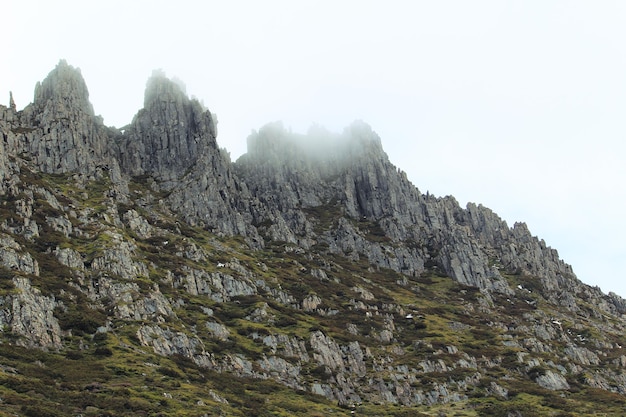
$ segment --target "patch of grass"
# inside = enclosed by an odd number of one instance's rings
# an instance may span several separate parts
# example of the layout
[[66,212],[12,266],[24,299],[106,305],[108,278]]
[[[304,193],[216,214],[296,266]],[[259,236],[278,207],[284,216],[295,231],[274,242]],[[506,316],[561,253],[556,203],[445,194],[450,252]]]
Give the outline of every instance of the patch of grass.
[[71,303],[64,309],[58,307],[54,313],[58,320],[62,330],[71,330],[74,335],[94,334],[99,327],[104,325],[107,317],[102,311],[88,307],[86,300],[81,300],[81,303]]
[[365,238],[371,242],[382,243],[386,243],[391,242],[391,239],[388,237],[378,221],[366,220],[367,219],[362,219],[358,221],[353,221],[353,224],[360,230],[364,232]]
[[332,200],[324,204],[319,206],[304,208],[302,209],[309,218],[315,224],[315,233],[320,234],[331,228],[334,224],[343,214],[343,209],[337,200]]

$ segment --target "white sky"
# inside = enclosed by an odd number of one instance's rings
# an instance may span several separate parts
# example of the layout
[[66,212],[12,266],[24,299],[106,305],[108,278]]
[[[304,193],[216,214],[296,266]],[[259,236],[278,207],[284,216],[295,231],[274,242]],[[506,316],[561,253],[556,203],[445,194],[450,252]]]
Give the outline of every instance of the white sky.
[[625,268],[626,204],[626,1],[408,1],[234,1],[55,1],[1,0],[3,44],[0,60],[0,102],[7,106],[11,89],[19,109],[32,101],[35,83],[44,79],[62,57],[83,72],[96,113],[103,115],[106,124],[120,127],[130,122],[142,105],[146,81],[155,68],[186,83],[187,93],[200,99],[219,119],[218,143],[229,150],[234,160],[244,152],[250,131],[278,119],[298,133],[317,122],[338,133],[355,119],[363,119],[378,133],[392,162],[405,171],[421,192],[455,196],[463,207],[469,200],[490,207],[512,226],[515,221],[525,221],[533,233],[558,250],[583,282],[626,296]]

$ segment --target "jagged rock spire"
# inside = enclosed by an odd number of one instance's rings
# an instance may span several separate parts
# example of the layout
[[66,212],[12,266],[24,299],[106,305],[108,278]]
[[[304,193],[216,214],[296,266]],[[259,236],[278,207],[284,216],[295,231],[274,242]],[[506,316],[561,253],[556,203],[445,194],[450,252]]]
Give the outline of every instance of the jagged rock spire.
[[144,108],[148,108],[159,101],[168,100],[182,100],[187,99],[186,88],[182,82],[174,78],[168,78],[163,70],[154,70],[151,76],[146,83],[146,88],[144,94]]
[[50,102],[54,103],[53,109],[59,113],[69,113],[79,111],[91,116],[95,114],[89,99],[89,95],[88,90],[80,69],[72,67],[65,60],[61,60],[54,70],[50,72],[43,82],[37,84],[35,89],[34,104],[38,107],[43,108]]
[[38,82],[35,88],[34,102],[25,107],[22,112],[15,113],[11,122],[13,126],[7,136],[7,151],[16,154],[27,153],[31,155],[32,161],[40,170],[50,173],[75,172],[86,174],[93,174],[98,166],[111,166],[116,164],[107,159],[109,148],[109,133],[104,126],[100,117],[95,116],[85,81],[79,69],[71,66],[65,60],[61,60],[42,82]]
[[188,98],[181,84],[167,78],[162,71],[155,71],[147,83],[144,99],[144,108],[139,111],[125,133],[124,139],[120,145],[122,166],[132,175],[151,174],[161,181],[177,181],[195,164],[199,157],[208,152],[217,151],[215,128],[211,113],[197,101]]

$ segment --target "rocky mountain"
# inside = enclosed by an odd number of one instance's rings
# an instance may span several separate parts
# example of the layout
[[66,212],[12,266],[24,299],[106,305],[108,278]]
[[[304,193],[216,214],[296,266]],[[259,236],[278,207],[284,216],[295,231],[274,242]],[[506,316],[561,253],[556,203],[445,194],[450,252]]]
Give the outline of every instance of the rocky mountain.
[[580,282],[556,251],[531,234],[523,222],[510,227],[490,209],[473,203],[462,209],[454,198],[422,194],[386,156],[380,138],[365,122],[355,122],[338,135],[314,126],[307,135],[290,134],[279,122],[266,125],[248,137],[248,152],[235,162],[218,145],[215,119],[197,100],[189,99],[181,86],[157,72],[148,80],[143,108],[122,130],[105,126],[89,101],[88,90],[79,70],[61,61],[43,82],[36,84],[34,102],[18,112],[11,96],[8,107],[0,106],[0,406],[0,415],[258,415],[382,415],[531,416],[622,415],[626,404],[625,300]]

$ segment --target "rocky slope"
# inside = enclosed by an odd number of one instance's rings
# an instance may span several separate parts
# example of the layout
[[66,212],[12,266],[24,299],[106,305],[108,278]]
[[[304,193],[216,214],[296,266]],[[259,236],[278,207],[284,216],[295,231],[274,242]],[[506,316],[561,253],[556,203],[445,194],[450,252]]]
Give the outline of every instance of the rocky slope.
[[[199,102],[189,99],[182,88],[158,72],[148,81],[144,105],[130,124],[121,130],[106,127],[94,113],[81,72],[62,61],[35,90],[34,102],[18,112],[12,101],[0,109],[0,299],[2,404],[13,412],[28,415],[157,415],[326,415],[353,406],[356,413],[371,415],[415,415],[419,412],[462,415],[574,415],[594,411],[622,413],[626,388],[626,356],[622,351],[626,301],[580,282],[554,249],[532,235],[523,223],[510,227],[488,208],[472,204],[463,209],[453,198],[424,195],[389,160],[376,133],[363,122],[355,122],[339,135],[315,127],[306,136],[289,133],[279,123],[269,124],[248,137],[248,152],[235,162],[218,146],[214,118]],[[62,405],[56,403],[61,395],[69,399]],[[79,371],[92,366],[92,374]]]

